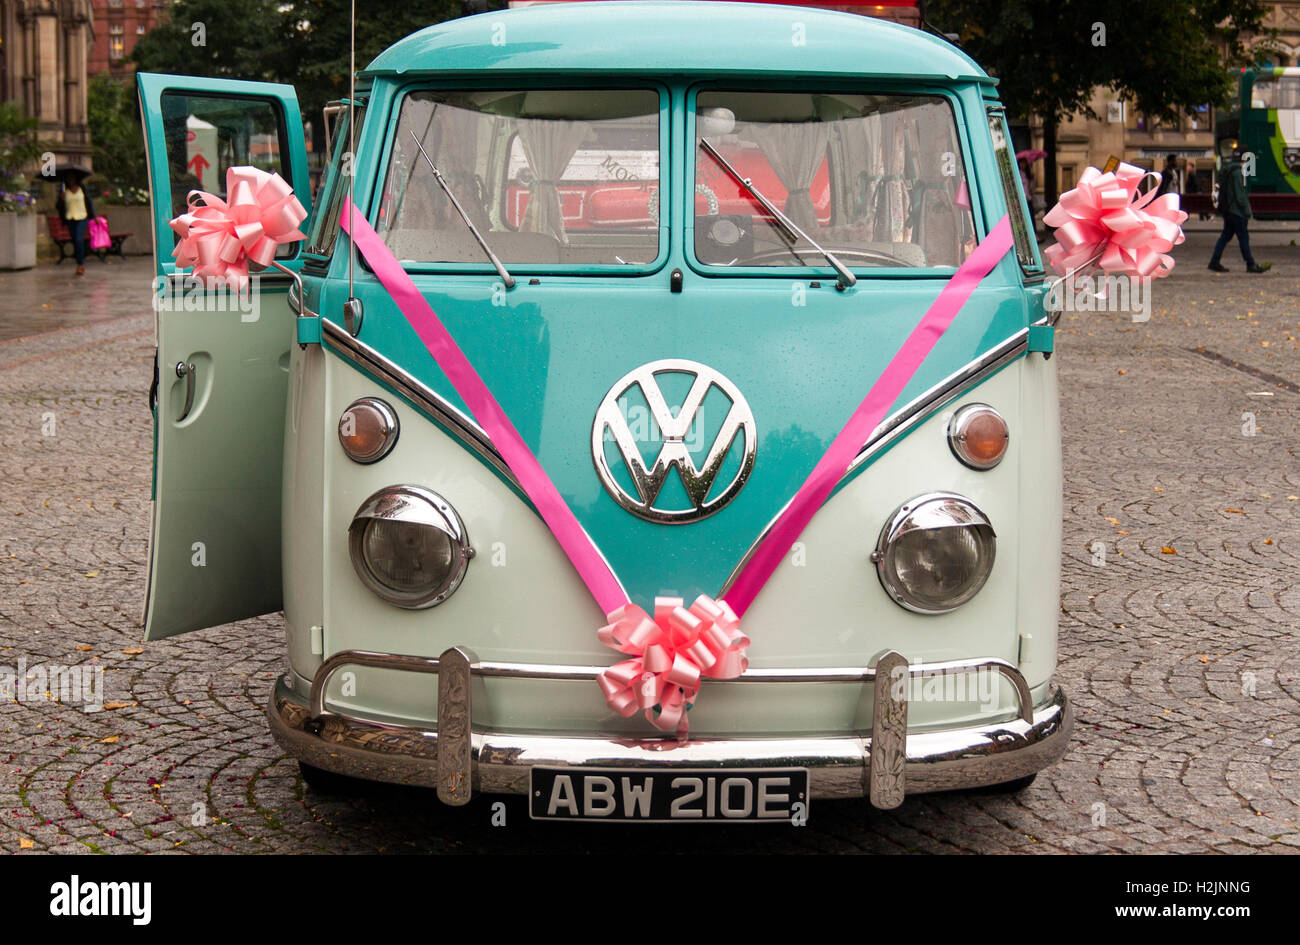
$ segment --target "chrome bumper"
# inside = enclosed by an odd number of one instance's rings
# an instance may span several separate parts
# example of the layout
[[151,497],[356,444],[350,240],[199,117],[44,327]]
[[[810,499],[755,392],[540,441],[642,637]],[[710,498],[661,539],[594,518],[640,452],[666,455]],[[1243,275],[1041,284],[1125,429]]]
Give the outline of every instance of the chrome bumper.
[[[735,680],[710,680],[710,684],[813,681],[862,682],[978,670],[998,672],[1012,683],[1020,702],[1019,718],[966,728],[907,733],[905,686],[875,685],[873,729],[870,733],[821,737],[645,739],[480,732],[473,729],[470,699],[472,677],[591,679],[600,668],[481,662],[467,649],[457,646],[434,658],[352,651],[336,654],[321,666],[305,701],[278,679],[267,708],[272,733],[288,754],[312,766],[363,779],[436,788],[440,800],[455,805],[467,803],[474,792],[528,794],[532,767],[719,768],[800,767],[809,769],[811,794],[819,799],[869,797],[876,807],[893,808],[907,795],[970,788],[1017,780],[1052,764],[1066,752],[1074,714],[1064,691],[1055,686],[1041,706],[1030,706],[1028,686],[1019,671],[1002,660],[965,660],[913,668],[896,652],[885,653],[868,669],[751,670]],[[343,717],[324,708],[325,687],[333,673],[347,665],[381,667],[438,675],[438,731]]]

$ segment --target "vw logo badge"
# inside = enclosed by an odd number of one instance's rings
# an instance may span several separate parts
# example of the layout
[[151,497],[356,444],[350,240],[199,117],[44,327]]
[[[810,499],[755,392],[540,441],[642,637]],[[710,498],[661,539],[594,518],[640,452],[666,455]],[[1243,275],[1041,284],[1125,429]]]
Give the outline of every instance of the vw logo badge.
[[[592,435],[592,452],[596,471],[606,490],[624,509],[650,522],[680,524],[698,521],[722,509],[740,492],[754,467],[756,450],[756,424],[745,398],[728,378],[704,364],[682,359],[664,359],[638,367],[619,380],[604,397],[596,413]],[[685,489],[686,502],[660,504],[660,496],[670,472],[675,468]],[[659,380],[667,375],[683,375],[671,388],[687,391],[678,410],[672,409]],[[629,492],[611,468],[609,452],[618,451],[634,490]],[[647,467],[641,444],[657,439],[662,443],[652,464]],[[715,482],[725,467],[732,467],[731,479],[723,485]],[[709,435],[714,436],[700,465],[695,462]],[[727,462],[736,447],[742,449],[738,462]],[[634,390],[638,390],[645,404],[634,403]]]

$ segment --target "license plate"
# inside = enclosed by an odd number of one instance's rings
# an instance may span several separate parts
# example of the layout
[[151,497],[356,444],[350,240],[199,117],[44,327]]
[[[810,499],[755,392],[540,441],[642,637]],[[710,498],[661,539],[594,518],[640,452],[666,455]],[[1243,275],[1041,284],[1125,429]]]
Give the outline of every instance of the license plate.
[[678,769],[660,770],[534,767],[530,777],[530,812],[532,819],[619,822],[789,822],[797,818],[807,821],[809,803],[808,770],[795,768],[735,769]]

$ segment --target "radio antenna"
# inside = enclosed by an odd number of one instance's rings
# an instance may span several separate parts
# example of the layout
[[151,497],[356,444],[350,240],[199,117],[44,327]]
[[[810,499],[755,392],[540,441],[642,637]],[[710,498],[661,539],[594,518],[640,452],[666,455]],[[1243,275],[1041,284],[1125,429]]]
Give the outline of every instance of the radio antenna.
[[349,66],[348,83],[349,87],[347,115],[348,125],[348,150],[346,154],[348,205],[348,298],[343,307],[345,329],[355,338],[360,332],[364,307],[354,294],[355,243],[352,238],[354,210],[354,183],[356,171],[355,137],[356,111],[355,76],[355,43],[356,23],[355,0],[351,0],[350,9]]
[[[347,114],[349,123],[348,178],[348,192],[349,234],[354,233],[353,210],[355,167],[356,158],[355,151],[355,35],[356,25],[355,0],[351,0],[350,9],[349,80],[349,101]],[[349,237],[349,304],[354,300],[355,242]]]

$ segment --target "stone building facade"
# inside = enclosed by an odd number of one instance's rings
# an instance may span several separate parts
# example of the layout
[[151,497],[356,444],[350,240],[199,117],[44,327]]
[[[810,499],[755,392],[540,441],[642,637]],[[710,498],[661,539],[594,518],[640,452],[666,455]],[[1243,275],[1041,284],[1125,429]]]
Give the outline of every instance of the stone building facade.
[[138,40],[150,30],[167,19],[169,4],[164,0],[91,0],[95,21],[95,34],[89,61],[89,75],[93,77],[105,73],[121,78],[129,78],[135,68],[129,58]]
[[87,122],[87,86],[88,60],[94,24],[91,0],[0,0],[0,99],[21,101],[28,115],[39,119],[39,137],[55,144],[58,160],[90,165],[90,143]]

